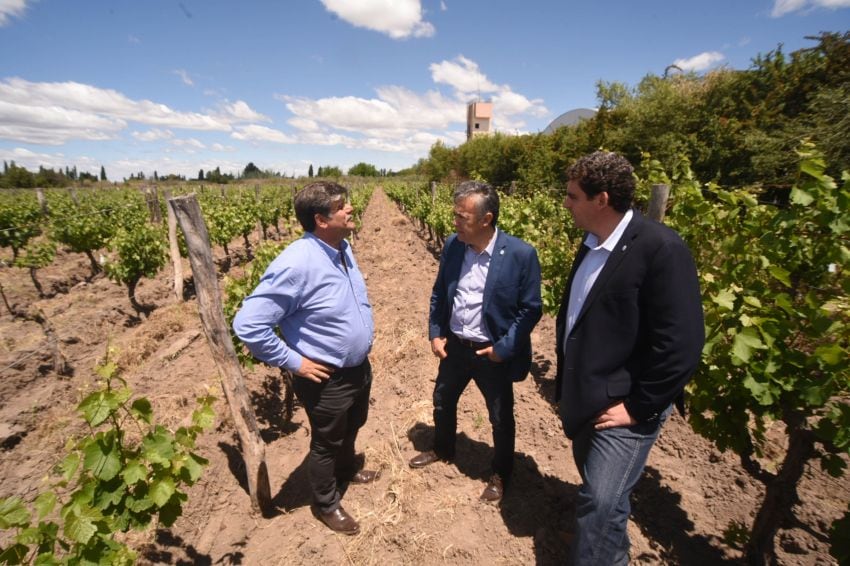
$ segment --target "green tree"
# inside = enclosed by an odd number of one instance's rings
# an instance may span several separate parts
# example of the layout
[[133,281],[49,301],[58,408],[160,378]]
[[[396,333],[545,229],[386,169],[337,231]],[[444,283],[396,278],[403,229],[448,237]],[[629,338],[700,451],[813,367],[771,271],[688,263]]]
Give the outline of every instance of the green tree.
[[204,179],[204,170],[202,169],[200,169],[198,175],[198,179],[199,181],[203,181]]
[[319,168],[319,177],[331,177],[338,178],[342,176],[343,174],[341,170],[338,166],[325,166]]
[[101,181],[105,181],[108,179],[107,178],[104,166],[101,166],[100,173],[100,179]]
[[262,172],[253,162],[249,162],[243,170],[242,177],[247,179],[263,177]]
[[364,162],[360,162],[353,166],[348,170],[348,176],[354,176],[375,177],[379,176],[379,172],[375,166]]
[[314,176],[314,171],[313,166],[314,165],[310,164],[308,170],[308,177],[311,178]]

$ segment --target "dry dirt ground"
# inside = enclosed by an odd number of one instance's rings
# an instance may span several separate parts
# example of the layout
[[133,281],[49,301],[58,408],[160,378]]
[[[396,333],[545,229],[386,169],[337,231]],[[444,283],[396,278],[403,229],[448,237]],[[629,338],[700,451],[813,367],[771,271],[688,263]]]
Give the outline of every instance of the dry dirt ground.
[[[54,375],[40,325],[15,318],[0,304],[0,496],[35,497],[50,467],[62,457],[65,441],[83,427],[73,408],[95,379],[93,369],[109,344],[117,348],[119,364],[134,392],[149,397],[160,422],[175,427],[185,423],[197,397],[210,392],[217,396],[217,428],[201,437],[198,450],[211,461],[202,479],[190,489],[183,515],[172,528],[155,528],[130,538],[145,564],[565,564],[573,505],[579,479],[553,406],[554,322],[545,316],[532,335],[536,351],[532,376],[516,385],[517,450],[514,482],[500,507],[480,502],[491,452],[490,426],[480,394],[472,384],[460,402],[457,460],[451,464],[439,463],[422,470],[410,470],[406,462],[417,450],[428,448],[432,436],[431,395],[437,364],[427,345],[426,322],[430,290],[438,262],[427,242],[379,189],[375,191],[354,246],[373,303],[377,330],[371,358],[374,370],[370,417],[357,442],[369,466],[383,470],[377,483],[349,488],[343,506],[361,522],[361,533],[353,538],[334,534],[312,516],[305,461],[310,428],[299,406],[291,423],[281,422],[280,382],[275,372],[259,367],[246,375],[264,438],[276,511],[269,518],[252,514],[237,440],[193,300],[179,304],[171,296],[168,272],[140,284],[138,298],[157,307],[148,318],[136,319],[123,288],[101,277],[87,282],[88,262],[82,255],[63,254],[39,276],[51,298],[40,300],[26,271],[0,267],[0,282],[9,301],[20,308],[38,306],[55,328],[63,351],[74,371],[70,378]],[[750,524],[764,489],[742,472],[733,454],[717,452],[676,414],[664,429],[633,497],[634,509],[629,527],[634,564],[738,564],[741,550],[723,543],[722,532],[733,521]],[[801,502],[775,541],[782,564],[830,564],[826,531],[850,499],[848,482],[827,477],[811,462],[799,490]],[[773,458],[781,457],[781,431],[774,431],[780,441]]]

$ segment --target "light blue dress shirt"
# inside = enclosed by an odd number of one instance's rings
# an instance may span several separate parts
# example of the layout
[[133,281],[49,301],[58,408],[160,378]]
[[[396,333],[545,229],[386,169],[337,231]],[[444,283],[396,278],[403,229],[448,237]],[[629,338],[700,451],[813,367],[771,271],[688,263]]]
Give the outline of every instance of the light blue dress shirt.
[[450,321],[450,329],[458,337],[476,342],[492,342],[483,317],[483,298],[490,262],[499,230],[497,228],[486,247],[480,254],[467,244],[455,295],[453,301],[453,306]]
[[[339,368],[357,366],[363,362],[371,349],[374,332],[372,309],[367,297],[365,282],[347,242],[343,240],[341,248],[347,262],[347,270],[342,266],[340,252],[310,233],[306,233],[303,237],[293,242],[270,264],[256,288],[245,300],[233,323],[233,330],[255,357],[271,365],[296,371],[300,368],[303,357]],[[279,327],[282,340],[275,332],[275,327]]]

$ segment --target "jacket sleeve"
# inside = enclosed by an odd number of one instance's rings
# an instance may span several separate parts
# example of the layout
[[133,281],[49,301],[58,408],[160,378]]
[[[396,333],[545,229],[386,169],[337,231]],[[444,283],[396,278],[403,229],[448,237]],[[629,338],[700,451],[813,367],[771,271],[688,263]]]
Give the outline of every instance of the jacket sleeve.
[[664,241],[650,261],[646,282],[640,293],[640,310],[643,316],[639,371],[625,404],[629,414],[639,422],[653,420],[680,395],[699,364],[705,336],[701,296],[696,268],[689,250],[681,239]]
[[528,246],[522,269],[522,276],[518,296],[516,315],[508,328],[507,332],[494,344],[494,350],[497,355],[504,360],[510,359],[516,356],[521,348],[528,344],[532,331],[542,315],[541,280],[541,271],[537,252],[533,247]]
[[446,262],[449,250],[454,241],[455,236],[452,236],[445,244],[441,253],[437,277],[434,283],[430,300],[429,323],[429,341],[437,337],[447,337],[449,330],[448,325],[450,320],[446,314],[448,311],[447,283],[446,278]]

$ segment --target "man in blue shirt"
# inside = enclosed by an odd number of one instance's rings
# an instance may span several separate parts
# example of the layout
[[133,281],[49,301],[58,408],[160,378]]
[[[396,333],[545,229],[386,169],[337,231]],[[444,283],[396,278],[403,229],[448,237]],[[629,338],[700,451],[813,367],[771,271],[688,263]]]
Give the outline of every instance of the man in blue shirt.
[[285,368],[295,374],[293,389],[307,413],[312,428],[308,468],[313,497],[319,518],[332,530],[346,534],[359,533],[359,524],[341,507],[338,483],[368,483],[379,477],[376,471],[358,469],[355,456],[355,439],[367,418],[372,375],[368,355],[372,345],[374,330],[371,305],[368,300],[365,283],[346,238],[355,227],[346,188],[334,182],[320,181],[306,186],[295,195],[294,203],[295,213],[305,232],[303,237],[293,242],[270,264],[255,290],[245,300],[233,323],[234,331],[255,357],[270,365]]
[[457,422],[456,414],[458,401],[469,381],[474,380],[485,399],[493,432],[494,453],[491,478],[480,497],[486,502],[499,503],[512,472],[515,442],[513,382],[526,378],[531,365],[531,333],[542,314],[540,267],[536,251],[532,246],[496,228],[499,211],[499,199],[496,190],[486,183],[467,181],[458,186],[454,194],[454,222],[457,233],[446,240],[431,298],[429,331],[432,353],[441,359],[433,395],[434,407],[435,437],[433,450],[420,453],[408,462],[412,468],[421,468],[439,460],[450,460],[454,457]]

